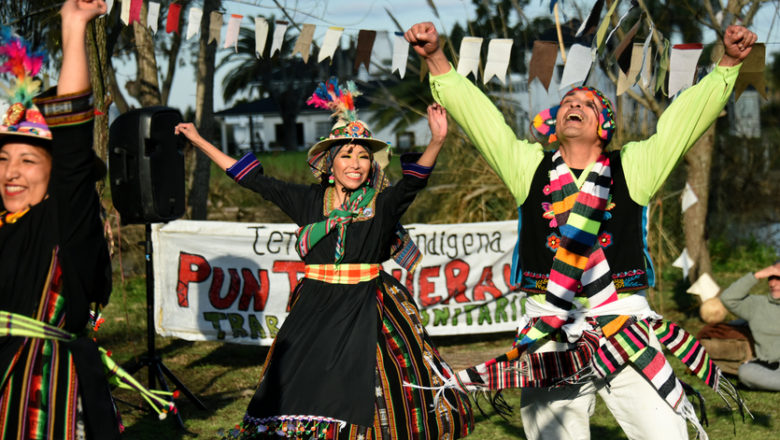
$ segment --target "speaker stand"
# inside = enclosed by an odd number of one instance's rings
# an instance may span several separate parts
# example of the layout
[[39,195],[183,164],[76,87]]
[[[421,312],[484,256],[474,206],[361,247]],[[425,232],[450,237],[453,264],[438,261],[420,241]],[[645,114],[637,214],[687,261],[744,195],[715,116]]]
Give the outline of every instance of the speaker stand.
[[[157,381],[163,390],[171,391],[165,378],[167,376],[177,390],[181,391],[186,397],[200,409],[205,410],[206,406],[175,376],[173,372],[164,365],[160,356],[156,354],[155,343],[154,314],[154,280],[152,254],[151,223],[145,223],[145,249],[146,271],[146,304],[147,326],[147,353],[141,356],[136,364],[126,370],[132,375],[144,367],[148,367],[148,385],[150,389],[154,388]],[[180,411],[176,411],[177,422],[181,427],[185,428]]]

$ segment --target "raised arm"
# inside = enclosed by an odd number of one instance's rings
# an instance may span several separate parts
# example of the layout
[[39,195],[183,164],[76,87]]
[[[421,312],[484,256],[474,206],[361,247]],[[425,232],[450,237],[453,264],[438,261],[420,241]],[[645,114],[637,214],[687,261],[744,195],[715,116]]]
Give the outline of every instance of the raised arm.
[[416,52],[425,59],[431,73],[430,81],[432,94],[435,100],[440,103],[460,126],[491,167],[505,183],[519,205],[525,200],[535,169],[542,160],[543,152],[541,145],[518,139],[514,131],[506,122],[504,117],[489,98],[472,83],[452,69],[439,44],[439,35],[431,22],[414,24],[404,35]]
[[192,123],[179,123],[175,128],[175,134],[183,134],[192,144],[194,146],[199,149],[224,171],[234,165],[238,161],[227,155],[203,138]]
[[750,52],[757,36],[742,26],[730,26],[725,33],[723,41],[725,52],[717,67],[697,84],[681,93],[664,112],[658,120],[656,133],[646,140],[627,144],[621,151],[621,155],[630,194],[633,200],[641,205],[646,205],[663,183],[679,161],[716,119],[728,101],[739,73],[740,64]]
[[83,91],[91,88],[89,76],[85,38],[87,23],[94,18],[106,12],[107,8],[105,0],[67,0],[60,11],[62,22],[62,43],[63,59],[57,89],[57,95],[63,95]]
[[427,167],[432,167],[435,163],[442,146],[447,135],[448,127],[447,112],[440,104],[436,103],[428,106],[427,110],[429,127],[431,131],[431,139],[425,150],[418,160],[416,164]]

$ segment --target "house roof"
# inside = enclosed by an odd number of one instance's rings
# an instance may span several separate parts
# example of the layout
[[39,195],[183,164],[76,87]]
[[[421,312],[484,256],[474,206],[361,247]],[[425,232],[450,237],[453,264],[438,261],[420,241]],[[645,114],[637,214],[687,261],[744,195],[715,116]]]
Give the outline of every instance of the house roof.
[[[269,97],[246,102],[239,103],[232,107],[215,113],[215,116],[223,116],[262,115],[279,114],[279,108],[275,101]],[[355,105],[357,109],[367,109],[370,104],[370,99],[365,96],[370,94],[376,88],[369,85],[362,84],[360,87],[365,94],[358,97],[355,101]],[[327,110],[305,106],[298,114],[317,113],[325,113],[329,111]]]

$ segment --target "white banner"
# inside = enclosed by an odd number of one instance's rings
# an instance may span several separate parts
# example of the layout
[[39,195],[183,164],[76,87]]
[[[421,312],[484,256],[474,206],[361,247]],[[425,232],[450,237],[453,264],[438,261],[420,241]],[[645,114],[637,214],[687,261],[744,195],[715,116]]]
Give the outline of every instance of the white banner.
[[[173,336],[189,340],[219,340],[236,343],[269,345],[286,318],[289,295],[303,274],[304,265],[294,250],[296,225],[288,224],[213,222],[181,220],[152,226],[156,332],[164,336]],[[436,225],[414,224],[406,226],[424,256],[415,273],[410,276],[393,261],[384,262],[384,269],[408,287],[420,309],[424,324],[431,335],[447,335],[489,333],[515,330],[520,311],[520,292],[509,287],[511,259],[517,236],[516,221]]]

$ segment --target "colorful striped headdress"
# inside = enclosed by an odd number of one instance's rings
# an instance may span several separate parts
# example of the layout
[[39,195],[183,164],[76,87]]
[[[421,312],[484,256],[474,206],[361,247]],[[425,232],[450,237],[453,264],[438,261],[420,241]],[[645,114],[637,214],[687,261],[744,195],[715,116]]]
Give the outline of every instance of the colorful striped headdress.
[[0,111],[0,136],[11,135],[31,137],[48,140],[52,140],[52,134],[43,116],[39,110],[33,103],[33,97],[38,93],[40,86],[40,81],[34,79],[44,62],[46,55],[42,50],[34,50],[28,42],[21,38],[13,35],[10,28],[3,26],[0,30],[0,74],[10,74],[11,78],[4,84],[0,84],[0,88],[7,96],[0,99],[2,107]]
[[[561,101],[571,94],[577,91],[584,91],[589,92],[591,98],[598,101],[602,105],[602,110],[599,116],[597,131],[598,136],[604,143],[604,148],[609,143],[616,129],[614,117],[614,108],[610,100],[600,91],[591,87],[583,86],[573,88],[565,94]],[[560,105],[556,105],[537,114],[531,122],[532,129],[531,131],[533,135],[539,134],[546,138],[547,143],[551,143],[557,141],[556,128],[556,118]]]

